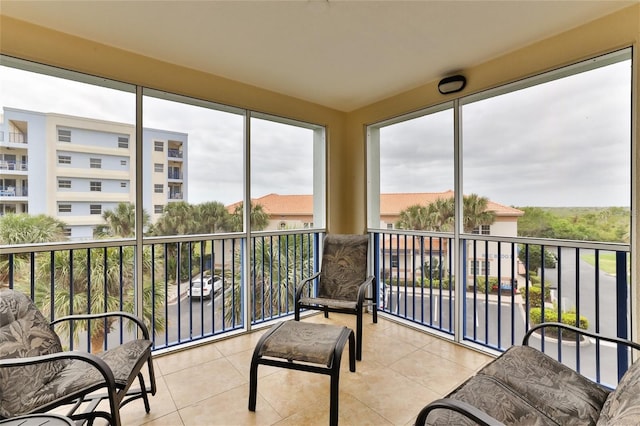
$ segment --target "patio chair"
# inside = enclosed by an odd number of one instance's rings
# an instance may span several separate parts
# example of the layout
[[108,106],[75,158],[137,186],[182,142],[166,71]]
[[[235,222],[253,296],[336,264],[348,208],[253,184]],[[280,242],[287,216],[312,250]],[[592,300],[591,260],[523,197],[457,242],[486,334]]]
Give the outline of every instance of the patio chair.
[[[80,424],[86,421],[90,426],[98,416],[105,419],[113,426],[121,426],[119,408],[129,402],[142,397],[146,411],[150,412],[148,394],[155,395],[156,387],[151,355],[151,343],[146,325],[133,315],[123,312],[75,315],[60,318],[50,323],[38,309],[30,298],[19,292],[3,287],[0,291],[0,419],[4,419],[44,412],[64,406],[68,411],[65,415]],[[105,318],[115,316],[135,323],[141,333],[141,337],[96,354],[80,351],[63,351],[61,340],[54,330],[54,325],[66,321],[86,320],[101,321]],[[147,363],[150,386],[147,389],[141,370]],[[137,377],[139,381],[140,389],[129,389]],[[102,400],[108,400],[108,412],[103,405],[98,407]]]
[[[300,313],[302,309],[321,310],[327,318],[329,312],[345,313],[356,315],[356,359],[361,361],[362,353],[362,345],[363,311],[365,304],[372,306],[373,323],[377,323],[377,287],[375,277],[367,274],[369,238],[367,235],[327,234],[324,240],[323,253],[320,271],[302,282],[296,290],[295,301],[295,320],[300,320]],[[315,294],[313,287],[315,283]]]

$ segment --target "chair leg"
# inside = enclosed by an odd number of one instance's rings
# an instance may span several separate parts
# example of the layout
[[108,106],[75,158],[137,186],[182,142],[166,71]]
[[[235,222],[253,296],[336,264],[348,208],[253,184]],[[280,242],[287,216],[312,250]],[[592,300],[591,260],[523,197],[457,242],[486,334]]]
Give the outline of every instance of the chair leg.
[[147,391],[142,373],[138,373],[138,377],[140,386],[141,394],[144,404],[146,413],[150,413],[150,406]]
[[362,332],[363,325],[362,310],[361,306],[356,313],[357,318],[356,331],[356,358],[359,362],[362,358],[362,338],[363,330]]

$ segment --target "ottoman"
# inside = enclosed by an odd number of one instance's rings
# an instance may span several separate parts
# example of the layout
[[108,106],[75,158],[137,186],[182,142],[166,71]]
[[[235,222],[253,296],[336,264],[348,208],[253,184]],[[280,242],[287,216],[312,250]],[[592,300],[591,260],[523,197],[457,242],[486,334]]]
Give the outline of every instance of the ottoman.
[[355,352],[355,339],[353,330],[343,326],[327,324],[306,323],[301,321],[289,320],[275,325],[258,341],[251,360],[249,402],[248,407],[250,411],[255,411],[257,388],[257,367],[261,364],[309,372],[329,375],[331,379],[330,394],[330,426],[338,425],[338,408],[340,361],[345,344],[349,340],[349,370],[354,373],[356,369]]

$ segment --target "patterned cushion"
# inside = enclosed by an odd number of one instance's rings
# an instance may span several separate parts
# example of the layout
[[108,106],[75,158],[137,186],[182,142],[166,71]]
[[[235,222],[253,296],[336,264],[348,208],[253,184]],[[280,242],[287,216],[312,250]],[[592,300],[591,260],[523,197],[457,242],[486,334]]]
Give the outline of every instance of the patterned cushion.
[[[612,412],[619,414],[614,407],[616,400],[609,396],[610,391],[591,381],[536,349],[526,346],[513,346],[448,395],[449,398],[461,400],[481,410],[505,424],[512,425],[594,425],[599,422],[600,412],[605,400],[611,404]],[[436,409],[427,417],[427,425],[471,425],[476,424],[465,417],[450,410]],[[631,404],[626,404],[627,409],[622,408],[621,413],[613,422],[605,424],[615,425],[640,424],[638,414],[640,410],[631,408]],[[629,393],[635,392],[633,404],[640,404],[640,372],[635,375],[630,374],[629,383],[634,383],[635,389],[628,388]],[[637,417],[626,417],[627,412]],[[636,421],[627,422],[631,418]]]
[[346,327],[327,324],[306,323],[290,320],[274,326],[260,348],[259,353],[262,356],[280,358],[325,365],[330,368],[338,341]]
[[513,346],[496,360],[485,367],[477,374],[489,376],[500,382],[531,403],[539,411],[560,424],[595,424],[598,419],[601,408],[609,395],[609,391],[534,348],[527,346]]
[[[478,375],[464,383],[457,389],[451,393],[448,397],[466,402],[471,405],[479,408],[489,415],[508,425],[519,426],[530,425],[541,426],[558,424],[551,419],[541,414],[522,397],[490,376]],[[473,426],[477,424],[467,417],[450,410],[436,409],[427,416],[427,425],[448,426],[452,425],[461,426]]]
[[[88,363],[78,360],[61,360],[21,367],[0,368],[0,418],[6,418],[28,413],[42,405],[52,403],[73,394],[79,395],[104,383],[104,377]],[[7,289],[0,289],[0,358],[15,358],[35,356],[62,351],[60,340],[49,326],[49,322],[38,310],[31,300],[24,294]],[[124,388],[131,383],[131,376],[139,370],[132,367],[150,356],[151,341],[140,339],[125,343],[96,355],[104,360],[111,369],[120,388]]]
[[[22,395],[23,405],[21,409],[22,414],[43,405],[53,402],[75,393],[82,394],[87,390],[101,386],[104,382],[104,378],[96,369],[86,362],[78,360],[72,360],[55,378],[40,388],[32,390],[30,393]],[[138,371],[132,367],[142,358],[146,359],[152,343],[148,340],[141,339],[128,342],[96,355],[104,360],[112,370],[118,387],[122,388],[131,382],[129,375],[132,371]]]
[[358,287],[367,279],[367,263],[369,239],[367,235],[328,234],[324,240],[324,245],[318,294],[319,298],[357,301]]
[[629,368],[620,381],[615,391],[611,393],[605,402],[599,420],[598,418],[597,426],[611,425],[640,425],[640,362],[636,362]]
[[[0,291],[0,359],[36,356],[58,352],[62,350],[59,338],[49,327],[49,322],[39,311],[28,296],[3,287]],[[25,412],[24,408],[28,403],[28,395],[41,389],[59,372],[65,368],[69,362],[65,360],[43,363],[21,367],[0,368],[0,416],[8,417]]]

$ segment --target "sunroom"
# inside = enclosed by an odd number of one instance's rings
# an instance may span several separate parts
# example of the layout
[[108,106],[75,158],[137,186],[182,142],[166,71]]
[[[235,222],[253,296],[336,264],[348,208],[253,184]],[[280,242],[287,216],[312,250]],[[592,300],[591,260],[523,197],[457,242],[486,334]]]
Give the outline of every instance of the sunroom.
[[[0,11],[0,114],[0,158],[24,167],[0,169],[0,189],[14,188],[21,196],[0,195],[0,284],[26,292],[52,319],[71,313],[125,310],[143,317],[151,330],[159,393],[151,399],[151,413],[135,402],[121,409],[124,424],[327,424],[329,381],[306,373],[266,369],[261,373],[257,412],[247,411],[249,361],[256,342],[271,325],[293,317],[291,298],[299,281],[318,270],[323,238],[328,232],[370,235],[370,270],[378,282],[378,324],[365,314],[363,358],[354,375],[344,365],[340,388],[340,423],[411,425],[422,406],[448,393],[490,360],[521,340],[527,329],[541,320],[572,320],[592,330],[636,340],[638,323],[637,162],[640,6],[634,1],[598,2],[211,2],[122,3],[6,1]],[[560,342],[546,348],[603,385],[614,387],[633,357],[608,345]],[[116,326],[96,339],[94,330],[78,330],[64,342],[71,349],[100,349],[133,337],[126,328]],[[524,219],[540,213],[539,207],[567,213],[564,227],[543,232]],[[602,233],[595,236],[569,222],[582,208],[597,211]],[[24,237],[27,216],[46,215],[53,230],[47,238]],[[339,315],[308,315],[304,321],[356,326],[354,319]],[[440,94],[439,81],[456,74],[466,79],[461,91]],[[269,194],[281,195],[282,207],[268,211],[253,201]],[[194,283],[211,286],[211,293],[194,295]],[[293,195],[304,196],[305,203],[283,203]],[[466,206],[480,205],[473,215]]]

